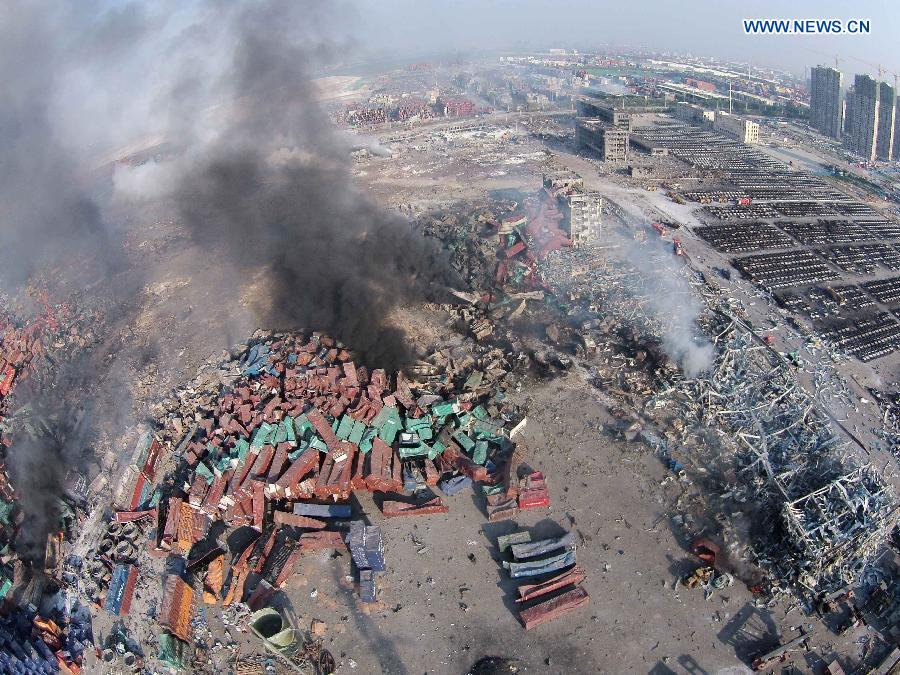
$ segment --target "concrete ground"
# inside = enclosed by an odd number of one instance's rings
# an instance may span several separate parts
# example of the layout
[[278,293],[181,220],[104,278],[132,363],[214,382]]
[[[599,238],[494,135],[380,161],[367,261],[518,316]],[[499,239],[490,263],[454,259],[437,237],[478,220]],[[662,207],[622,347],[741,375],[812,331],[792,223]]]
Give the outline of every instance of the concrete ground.
[[[516,521],[486,522],[482,498],[469,490],[446,500],[451,510],[447,514],[384,521],[369,495],[361,495],[360,505],[372,522],[383,526],[388,565],[377,606],[362,606],[344,575],[350,574],[349,560],[313,558],[287,586],[287,596],[302,625],[317,617],[329,624],[329,648],[355,661],[360,672],[409,673],[463,673],[484,655],[519,658],[529,673],[647,672],[743,672],[741,658],[753,647],[774,642],[775,620],[765,613],[760,618],[766,629],[752,640],[733,644],[727,629],[739,615],[753,612],[750,593],[738,584],[706,601],[702,591],[675,585],[680,575],[695,565],[671,530],[667,510],[683,489],[665,480],[669,473],[647,447],[613,441],[598,430],[610,418],[581,379],[571,376],[527,389],[531,412],[524,438],[530,450],[526,463],[549,476],[552,507],[521,512]],[[530,529],[538,536],[557,536],[566,529],[576,533],[578,561],[588,575],[584,585],[591,597],[590,605],[562,619],[525,633],[515,614],[515,584],[500,566],[496,537],[514,530],[516,525]]]

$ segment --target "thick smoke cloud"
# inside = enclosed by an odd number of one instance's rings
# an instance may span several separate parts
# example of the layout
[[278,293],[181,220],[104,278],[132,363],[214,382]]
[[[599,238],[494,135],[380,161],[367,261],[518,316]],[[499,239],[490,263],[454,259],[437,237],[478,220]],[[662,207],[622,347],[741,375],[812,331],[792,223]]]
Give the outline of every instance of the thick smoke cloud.
[[[180,99],[193,121],[209,115],[210,127],[180,126],[170,132],[177,140],[173,154],[154,166],[119,171],[115,182],[122,195],[170,195],[195,241],[225,255],[223,262],[234,266],[237,280],[265,271],[269,295],[258,307],[263,325],[281,328],[314,328],[329,331],[363,353],[369,362],[395,368],[410,358],[402,333],[389,323],[396,304],[423,297],[430,288],[438,292],[454,278],[433,244],[416,235],[405,220],[380,210],[352,186],[349,171],[350,139],[336,133],[316,99],[316,89],[310,81],[312,70],[331,61],[342,45],[321,38],[318,33],[297,35],[297,27],[310,24],[308,3],[277,2],[256,4],[233,11],[223,19],[216,32],[228,46],[207,68],[204,86],[194,100]],[[178,73],[171,84],[173,92],[187,92],[194,73]]]
[[[0,79],[3,90],[3,102],[0,106],[0,258],[0,283],[12,289],[26,282],[35,271],[58,262],[65,256],[75,259],[88,252],[98,252],[98,264],[114,266],[120,261],[109,231],[103,223],[99,207],[89,195],[79,174],[77,161],[60,140],[54,114],[53,92],[68,52],[59,36],[60,27],[76,17],[52,10],[45,16],[39,3],[14,2],[5,8],[0,24]],[[102,43],[106,37],[105,31],[100,26],[93,36]]]
[[[126,326],[141,309],[143,287],[154,280],[127,267],[122,244],[128,225],[149,204],[169,204],[206,262],[229,270],[226,292],[237,302],[251,280],[262,290],[256,306],[261,327],[326,330],[361,352],[367,362],[389,368],[403,366],[412,356],[391,315],[399,304],[427,297],[455,281],[449,267],[403,218],[383,212],[351,184],[348,140],[333,131],[309,80],[347,52],[348,42],[332,27],[342,8],[332,3],[280,1],[222,3],[210,0],[190,3],[81,3],[71,6],[37,2],[13,3],[0,19],[0,73],[5,99],[0,113],[0,284],[15,293],[38,272],[76,261],[97,276],[117,275],[109,319]],[[26,518],[19,542],[21,556],[38,562],[47,533],[55,530],[65,468],[80,468],[98,429],[123,422],[128,396],[110,410],[95,402],[123,388],[122,344],[109,335],[93,353],[16,392],[16,406],[31,409],[36,434],[17,436],[8,459]],[[98,168],[129,147],[162,147],[151,163],[115,165],[109,187]],[[75,428],[76,407],[91,410]],[[199,306],[190,320],[209,320]],[[80,398],[65,395],[77,388]]]
[[[85,68],[101,54],[114,60],[132,31],[121,24],[119,14],[87,19],[78,8],[32,2],[12,2],[0,18],[0,77],[4,99],[0,109],[0,288],[22,301],[29,299],[21,290],[38,275],[59,273],[85,283],[119,272],[126,264],[119,240],[121,233],[104,219],[102,206],[92,195],[89,176],[74,145],[68,143],[64,133],[67,127],[57,94],[69,74],[74,74],[73,58],[78,57]],[[98,371],[59,363],[53,374],[33,373],[27,380],[21,376],[10,413],[18,413],[14,427],[14,445],[5,461],[25,517],[15,545],[23,560],[41,562],[48,533],[58,529],[62,489],[67,469],[79,466],[90,435],[88,427],[80,422],[80,411],[93,397]],[[85,126],[77,143],[85,142],[89,126]]]

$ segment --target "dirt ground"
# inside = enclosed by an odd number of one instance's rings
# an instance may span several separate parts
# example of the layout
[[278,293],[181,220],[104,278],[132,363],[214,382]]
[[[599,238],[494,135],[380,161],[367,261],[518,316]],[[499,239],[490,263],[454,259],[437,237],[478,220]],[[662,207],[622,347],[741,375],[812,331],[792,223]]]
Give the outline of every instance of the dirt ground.
[[[531,412],[524,437],[529,448],[528,464],[549,476],[552,507],[522,512],[516,521],[487,523],[480,498],[467,491],[449,499],[449,514],[384,522],[374,505],[361,503],[371,521],[384,526],[389,572],[384,575],[380,603],[364,610],[340,578],[349,571],[348,560],[315,562],[316,570],[290,582],[286,591],[295,612],[305,619],[319,618],[330,625],[329,642],[357,663],[360,672],[409,673],[464,673],[482,656],[516,657],[527,672],[548,673],[645,672],[741,672],[739,653],[749,645],[732,646],[717,636],[746,607],[751,595],[737,585],[705,602],[702,591],[672,587],[679,574],[692,565],[670,529],[665,508],[671,497],[660,484],[669,472],[647,449],[612,441],[599,430],[608,416],[576,376],[528,388]],[[514,614],[514,584],[500,565],[495,537],[515,530],[517,524],[540,536],[557,536],[567,529],[576,532],[578,561],[588,575],[584,585],[591,596],[589,607],[526,634]],[[315,599],[309,597],[312,587],[319,591]]]

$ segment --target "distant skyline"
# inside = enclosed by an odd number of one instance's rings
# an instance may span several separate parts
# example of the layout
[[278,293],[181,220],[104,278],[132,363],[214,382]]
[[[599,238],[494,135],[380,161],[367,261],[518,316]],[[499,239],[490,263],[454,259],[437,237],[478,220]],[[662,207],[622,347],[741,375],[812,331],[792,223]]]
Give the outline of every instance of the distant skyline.
[[[900,54],[896,46],[900,30],[900,4],[866,2],[850,3],[831,0],[791,2],[764,0],[743,4],[704,0],[677,2],[662,0],[639,0],[631,3],[579,0],[460,0],[441,2],[430,0],[360,0],[344,6],[355,11],[345,27],[368,54],[395,56],[470,50],[556,47],[587,49],[603,44],[615,47],[639,47],[660,51],[675,51],[699,57],[715,57],[782,69],[799,76],[807,75],[809,67],[821,64],[833,66],[836,55],[847,82],[860,72],[878,77],[877,66],[881,65],[886,72],[883,79],[893,83],[891,72],[900,73]],[[872,32],[867,35],[745,35],[742,19],[870,19]]]

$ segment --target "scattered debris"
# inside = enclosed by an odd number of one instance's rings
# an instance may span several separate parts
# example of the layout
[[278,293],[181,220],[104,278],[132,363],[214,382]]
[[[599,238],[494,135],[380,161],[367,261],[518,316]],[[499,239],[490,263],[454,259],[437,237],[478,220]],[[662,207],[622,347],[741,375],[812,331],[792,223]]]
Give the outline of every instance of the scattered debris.
[[754,659],[752,664],[755,671],[760,671],[769,667],[778,662],[783,662],[787,658],[791,651],[801,648],[809,650],[809,633],[812,629],[812,624],[808,624],[798,627],[800,635],[786,643]]

